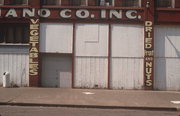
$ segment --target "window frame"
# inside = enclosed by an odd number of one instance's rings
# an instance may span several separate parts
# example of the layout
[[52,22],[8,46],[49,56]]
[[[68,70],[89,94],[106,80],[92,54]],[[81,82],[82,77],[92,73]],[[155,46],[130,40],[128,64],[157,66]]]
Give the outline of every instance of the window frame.
[[127,3],[123,3],[124,1],[128,1],[126,0],[122,0],[122,8],[123,7],[142,7],[142,0],[137,0],[138,4],[137,2],[138,6],[130,5],[124,5]]
[[[85,5],[81,4],[80,6],[88,6],[88,0],[85,0]],[[81,0],[81,2],[82,2],[82,1]]]
[[4,0],[0,0],[0,5],[4,5]]
[[172,0],[172,5],[171,3],[172,8],[176,8],[175,7],[176,3],[175,5],[176,1],[177,0]]
[[77,4],[74,2],[78,0],[72,0],[72,6],[88,6],[88,0],[85,0],[85,5],[81,4],[82,2],[82,0],[77,1],[81,3],[79,4]]
[[[20,1],[17,0],[13,0],[13,5],[29,5],[29,0],[26,0],[21,1],[23,3],[17,3]],[[25,4],[24,2],[25,1]]]
[[137,7],[142,7],[142,0],[139,0],[138,4],[139,2],[139,6]]
[[168,7],[163,7],[159,6],[158,0],[157,0],[156,7],[158,8],[175,8],[175,4],[176,0],[169,0],[171,4],[169,7],[167,6]]
[[[1,29],[0,36],[0,45],[29,45],[29,35],[30,37],[29,33],[30,29],[29,28],[29,24],[24,23],[22,24],[17,24],[14,23],[10,24],[0,24],[0,31]],[[18,34],[17,32],[20,30],[16,30],[19,28],[21,30]],[[12,34],[9,34],[10,33]]]
[[115,6],[115,0],[111,0],[111,3],[107,4],[108,2],[105,1],[107,0],[104,0],[105,3],[103,4],[105,5],[101,4],[102,0],[98,0],[97,6],[107,6],[107,7],[110,6]]
[[55,6],[62,5],[62,0],[58,0],[58,4],[46,4],[49,2],[47,1],[51,1],[53,0],[43,0],[43,5],[49,5]]
[[4,3],[2,4],[0,4],[1,5],[5,5],[18,6],[22,5],[25,6],[29,5],[29,0],[20,0],[22,1],[18,0],[6,0],[8,1],[4,0],[0,0],[1,1],[3,2],[0,2],[0,3]]

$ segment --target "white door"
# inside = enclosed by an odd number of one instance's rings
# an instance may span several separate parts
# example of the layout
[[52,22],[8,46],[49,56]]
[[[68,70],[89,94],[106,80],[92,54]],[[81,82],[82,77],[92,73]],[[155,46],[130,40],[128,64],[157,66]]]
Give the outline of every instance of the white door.
[[111,47],[112,45],[111,52],[111,88],[116,89],[142,89],[143,87],[143,62],[144,58],[143,55],[144,55],[143,51],[144,34],[144,30],[143,26],[139,25],[132,25],[118,24],[120,25],[115,24],[117,25],[112,25],[112,31],[111,29],[112,35],[111,33],[112,40]]
[[55,54],[45,54],[43,55],[42,56],[42,72],[41,85],[44,87],[56,87],[67,88],[71,88],[72,82],[72,60],[71,56],[67,56]]
[[75,51],[75,68],[74,66],[75,74],[74,83],[75,87],[80,88],[78,87],[85,88],[107,88],[108,82],[108,39],[109,33],[108,35],[109,29],[109,28],[107,24],[77,24],[76,27],[76,31]]

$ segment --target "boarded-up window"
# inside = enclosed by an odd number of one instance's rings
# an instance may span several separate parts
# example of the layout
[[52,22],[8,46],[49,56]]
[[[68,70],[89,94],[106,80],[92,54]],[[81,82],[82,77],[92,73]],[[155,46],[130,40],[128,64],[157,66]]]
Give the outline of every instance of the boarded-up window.
[[61,5],[61,0],[44,0],[43,3],[45,5]]
[[9,24],[11,25],[5,24],[0,24],[0,43],[28,43],[29,41],[29,26],[25,24]]
[[76,56],[108,56],[108,40],[109,32],[108,25],[102,24],[77,24],[76,27],[76,48],[75,50]]
[[51,53],[72,53],[73,37],[73,26],[72,24],[68,24],[52,23],[41,23],[40,28],[40,52],[46,53],[44,52]]
[[175,3],[175,0],[157,0],[157,7],[164,8],[173,8]]
[[88,6],[88,0],[73,0],[73,6]]
[[125,7],[140,7],[141,5],[141,0],[123,0],[122,2],[122,6]]

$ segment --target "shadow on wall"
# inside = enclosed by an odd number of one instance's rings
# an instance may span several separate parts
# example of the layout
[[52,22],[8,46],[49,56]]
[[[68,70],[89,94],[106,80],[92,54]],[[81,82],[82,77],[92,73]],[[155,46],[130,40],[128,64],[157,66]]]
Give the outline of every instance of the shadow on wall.
[[[177,56],[180,57],[180,52],[173,43],[168,36],[166,37],[170,44],[171,44],[175,51]],[[179,36],[180,38],[180,35]],[[179,60],[180,60],[180,59],[179,58]]]
[[[155,47],[155,52],[154,67],[154,86],[156,90],[166,90],[166,84],[167,86],[166,77],[166,59],[164,58],[165,54],[165,37],[162,33],[156,32],[159,34],[155,36],[155,42],[158,35],[158,39],[157,42],[154,43]],[[160,37],[160,42],[159,40]],[[160,50],[160,54],[159,52]],[[159,28],[158,29],[159,31]]]
[[[167,77],[171,79],[167,79],[172,83],[170,83],[169,88],[170,91],[171,89],[174,90],[180,90],[180,76],[179,78],[180,74],[179,72],[180,68],[180,51],[177,47],[177,45],[174,45],[177,43],[173,43],[171,39],[167,36],[167,39],[170,44],[175,52],[176,56],[175,56],[171,58],[175,60],[174,61],[172,65],[171,63],[171,68],[175,68],[173,70],[175,71],[171,72],[171,75],[168,74],[169,77]],[[179,37],[180,37],[180,35],[178,36]],[[179,39],[179,38],[175,38],[178,39]]]
[[178,76],[179,74],[178,68],[180,68],[180,47],[178,47],[179,40],[178,37],[180,37],[179,28],[175,27],[174,27],[160,26],[162,27],[158,27],[155,31],[155,66],[154,64],[155,72],[155,89],[160,90],[179,90],[180,88],[180,84],[179,86],[180,80]]

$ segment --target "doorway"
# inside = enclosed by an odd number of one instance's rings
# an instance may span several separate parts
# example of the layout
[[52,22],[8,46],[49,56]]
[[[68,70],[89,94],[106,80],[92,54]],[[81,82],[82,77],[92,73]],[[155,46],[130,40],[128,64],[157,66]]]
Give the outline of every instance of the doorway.
[[72,86],[72,57],[71,55],[67,55],[51,54],[43,54],[42,57],[42,74],[41,83],[42,87],[48,87],[65,88],[71,88]]

